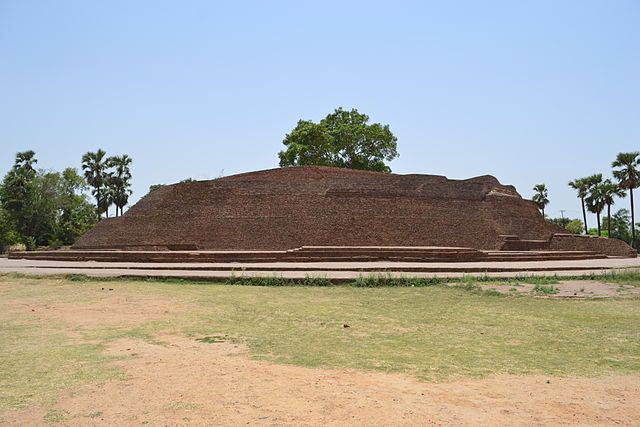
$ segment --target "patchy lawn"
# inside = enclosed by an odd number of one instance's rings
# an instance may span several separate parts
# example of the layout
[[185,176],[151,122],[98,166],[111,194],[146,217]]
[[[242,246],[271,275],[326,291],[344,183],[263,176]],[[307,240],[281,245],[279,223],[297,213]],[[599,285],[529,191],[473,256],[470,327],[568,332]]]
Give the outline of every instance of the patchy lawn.
[[[122,366],[143,356],[133,351],[135,341],[163,349],[180,338],[199,346],[227,346],[232,358],[244,357],[297,366],[364,370],[403,374],[421,381],[446,381],[504,375],[542,375],[565,377],[637,376],[640,369],[640,301],[637,297],[597,299],[548,299],[529,296],[501,296],[479,292],[475,286],[449,287],[445,286],[360,288],[348,286],[314,287],[267,287],[133,281],[22,277],[4,274],[0,279],[0,411],[47,405],[81,392],[86,385],[103,384],[110,380],[126,380],[131,373]],[[164,410],[195,410],[203,404],[181,401],[164,403]],[[67,414],[51,409],[48,422],[66,421]],[[106,351],[117,343],[127,343],[120,352]],[[98,409],[85,415],[98,417]]]

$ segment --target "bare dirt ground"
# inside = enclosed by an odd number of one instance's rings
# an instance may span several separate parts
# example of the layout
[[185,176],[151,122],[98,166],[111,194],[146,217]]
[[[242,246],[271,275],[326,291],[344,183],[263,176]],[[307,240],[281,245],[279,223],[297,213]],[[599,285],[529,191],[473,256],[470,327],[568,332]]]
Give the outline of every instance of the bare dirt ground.
[[[635,296],[640,295],[640,287],[629,285],[623,285],[612,283],[605,283],[596,281],[578,280],[566,280],[554,285],[545,285],[556,289],[558,293],[538,296],[549,298],[602,298]],[[519,293],[531,293],[536,285],[525,283],[517,285],[499,285],[491,284],[479,286],[484,290],[493,290],[507,294],[512,292]]]
[[18,425],[39,425],[48,413],[60,414],[65,420],[58,425],[235,425],[255,424],[270,425],[590,425],[640,425],[640,377],[611,377],[595,379],[560,378],[541,376],[501,376],[480,380],[462,380],[446,383],[422,383],[404,376],[348,370],[316,369],[277,365],[236,355],[242,349],[228,342],[210,344],[176,336],[159,336],[167,345],[157,345],[138,340],[119,340],[108,349],[109,353],[117,355],[137,353],[138,357],[118,362],[130,378],[86,387],[74,396],[64,398],[50,408],[36,408],[23,412],[5,412],[2,416],[7,423]]
[[[444,383],[425,383],[405,376],[351,370],[309,368],[281,365],[249,358],[241,345],[228,341],[205,343],[179,335],[161,334],[156,337],[160,344],[134,339],[122,339],[112,342],[106,352],[111,355],[130,356],[114,363],[123,369],[127,379],[87,385],[78,390],[66,390],[55,405],[0,413],[0,420],[9,425],[42,425],[53,419],[60,425],[159,425],[347,425],[445,425],[468,426],[521,425],[640,426],[640,378],[631,376],[590,379],[541,376],[497,376],[486,379],[465,379]],[[70,324],[97,324],[105,321],[104,312],[119,307],[121,322],[132,323],[164,318],[173,309],[166,300],[133,302],[110,295],[99,304],[79,302],[35,307],[44,318],[61,319]],[[70,341],[78,341],[78,336],[70,336]]]

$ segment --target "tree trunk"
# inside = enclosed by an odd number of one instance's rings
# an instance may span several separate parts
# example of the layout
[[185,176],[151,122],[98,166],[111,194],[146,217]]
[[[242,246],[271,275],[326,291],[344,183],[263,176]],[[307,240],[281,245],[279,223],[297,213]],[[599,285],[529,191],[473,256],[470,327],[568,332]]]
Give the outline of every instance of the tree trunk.
[[608,238],[611,238],[611,214],[610,212],[611,204],[609,204],[607,205],[608,209],[607,213],[608,215]]
[[585,234],[588,234],[587,220],[585,206],[584,202],[584,198],[581,198],[582,204],[582,208],[584,223],[585,230]]
[[96,208],[98,219],[99,221],[101,217],[100,206],[100,187],[97,187],[96,190]]
[[596,213],[597,217],[597,223],[598,235],[600,238],[601,234],[600,216],[600,212],[598,212]]
[[629,190],[630,194],[631,210],[631,221],[632,241],[631,246],[635,249],[636,249],[635,234],[634,211],[633,194],[633,190],[631,187]]

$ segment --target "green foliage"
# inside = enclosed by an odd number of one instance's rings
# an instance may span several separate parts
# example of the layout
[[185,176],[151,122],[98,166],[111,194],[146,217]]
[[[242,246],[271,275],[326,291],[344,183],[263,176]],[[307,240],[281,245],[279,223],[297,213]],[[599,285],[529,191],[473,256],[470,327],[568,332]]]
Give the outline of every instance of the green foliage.
[[43,421],[50,423],[59,423],[64,421],[68,419],[70,415],[69,411],[63,410],[50,409],[43,417]]
[[573,219],[565,226],[563,227],[565,228],[572,233],[577,234],[581,234],[584,229],[584,224],[582,220],[578,219]]
[[579,219],[561,218],[552,218],[546,220],[560,226],[564,228],[570,232],[576,234],[581,234],[584,230],[584,225],[583,221]]
[[107,210],[108,206],[107,201],[108,197],[105,195],[105,191],[107,175],[106,169],[108,168],[106,156],[106,151],[99,149],[95,152],[87,152],[82,157],[82,168],[84,172],[84,176],[87,182],[93,189],[92,191],[96,199],[97,213],[98,217]]
[[321,287],[331,286],[332,284],[331,280],[326,277],[322,276],[308,276],[308,275],[302,280],[301,284],[302,286]]
[[270,287],[293,286],[298,285],[293,279],[289,279],[279,276],[253,276],[249,277],[239,276],[232,276],[225,280],[225,284],[247,286],[263,286]]
[[242,276],[232,276],[226,279],[225,282],[227,284],[247,286],[264,286],[271,287],[294,286],[324,287],[333,285],[332,283],[328,278],[319,276],[307,276],[303,279],[291,279],[280,276],[252,276],[248,277]]
[[631,285],[636,287],[640,287],[640,270],[636,269],[626,269],[622,270],[612,270],[604,273],[595,277],[593,280],[600,280],[607,283],[615,283],[623,285]]
[[536,284],[532,290],[532,293],[536,294],[545,295],[555,294],[559,293],[558,289],[552,286],[543,285],[539,284]]
[[160,188],[165,186],[165,184],[154,184],[149,187],[149,191],[148,192],[150,193]]
[[130,180],[132,176],[129,167],[133,160],[127,155],[125,154],[121,156],[112,156],[107,159],[107,166],[114,169],[112,172],[108,172],[106,181],[109,192],[112,196],[113,203],[116,207],[116,217],[118,214],[118,208],[120,211],[120,215],[122,215],[124,206],[128,205],[128,199],[132,192],[130,189]]
[[74,168],[67,168],[62,173],[50,171],[36,170],[32,167],[36,162],[35,153],[31,152],[18,153],[13,167],[6,175],[0,187],[0,200],[2,207],[0,214],[0,246],[23,242],[28,250],[33,250],[39,245],[52,245],[56,246],[72,244],[80,236],[95,224],[94,208],[82,193],[88,186]]
[[38,214],[36,180],[37,173],[33,166],[37,162],[34,151],[16,153],[16,158],[12,168],[4,177],[0,191],[0,202],[7,213],[10,219],[9,223],[15,227],[15,231],[20,234],[22,240],[28,237],[34,237],[38,229],[43,228],[41,223],[47,220]]
[[73,244],[76,240],[92,227],[94,226],[96,221],[93,206],[82,192],[87,188],[87,183],[78,173],[76,169],[72,168],[67,168],[60,174],[58,174],[58,189],[56,199],[57,211],[59,214],[57,218],[56,237],[62,244],[67,245]]
[[109,208],[112,204],[116,206],[116,216],[123,213],[123,209],[128,203],[128,199],[131,193],[130,187],[131,185],[130,180],[132,176],[130,170],[130,166],[132,159],[127,155],[106,157],[106,151],[99,149],[95,152],[88,152],[82,156],[82,166],[85,177],[89,185],[93,188],[92,192],[96,200],[98,218],[104,213],[108,217]]
[[356,281],[350,284],[355,287],[373,288],[382,287],[419,287],[432,286],[445,283],[449,280],[447,279],[438,278],[432,277],[407,277],[397,276],[390,274],[371,274],[373,275],[359,276],[354,280]]
[[17,231],[12,219],[7,211],[0,205],[0,253],[4,253],[7,247],[18,243],[22,240],[20,235]]
[[[620,187],[629,191],[631,212],[631,224],[635,224],[635,218],[633,198],[633,189],[640,187],[640,152],[629,152],[627,153],[619,153],[612,165],[614,178],[618,180]],[[638,249],[636,238],[635,226],[631,226],[631,246]]]
[[348,112],[340,108],[328,115],[317,124],[311,121],[300,120],[295,128],[283,140],[286,150],[279,152],[280,166],[316,165],[368,170],[383,172],[390,172],[390,168],[384,163],[398,157],[397,146],[397,139],[390,130],[388,125],[382,125],[378,123],[368,125],[369,116],[359,113],[355,108]]
[[614,168],[613,175],[618,180],[621,187],[625,189],[634,189],[640,187],[640,152],[630,152],[626,153],[619,153],[616,158],[616,160],[612,162],[612,168]]
[[584,229],[586,234],[588,228],[587,223],[585,203],[585,198],[587,197],[589,188],[589,183],[587,178],[580,178],[569,182],[568,185],[577,191],[577,197],[581,199],[581,205],[583,214],[584,224]]
[[532,199],[536,205],[541,211],[544,218],[544,210],[546,206],[549,202],[548,197],[548,190],[545,184],[539,184],[532,187],[535,193]]
[[[633,243],[632,242],[631,224],[629,210],[625,209],[620,209],[611,216],[611,220],[610,221],[608,215],[602,218],[602,227],[607,229],[611,226],[611,237],[622,240],[629,244]],[[635,231],[636,236],[640,236],[638,228],[638,224],[635,224]],[[638,247],[638,241],[636,244],[634,247]]]
[[[109,301],[92,286],[85,286],[51,277],[36,279],[0,275],[3,301],[8,307],[72,306],[83,312],[98,305],[107,310],[123,301],[137,301],[144,305],[151,301],[170,301],[177,307],[160,320],[148,319],[133,323],[126,320],[113,325],[51,314],[46,316],[0,311],[0,349],[0,382],[3,386],[0,398],[0,411],[24,409],[35,406],[49,406],[72,390],[83,390],[83,386],[126,377],[116,361],[137,358],[137,364],[145,364],[144,355],[113,355],[105,349],[119,338],[152,340],[160,334],[242,342],[251,357],[292,365],[371,370],[409,375],[428,381],[448,381],[466,377],[489,377],[495,375],[547,375],[570,376],[638,375],[640,346],[637,328],[640,318],[637,299],[574,300],[492,297],[442,286],[379,288],[370,289],[341,286],[326,288],[281,287],[275,288],[181,285],[122,280],[117,281],[118,301]],[[70,416],[64,423],[83,424],[81,417],[95,418],[101,408],[97,407]],[[192,407],[188,400],[165,402],[172,407]]]
[[519,274],[512,278],[505,278],[503,279],[509,282],[514,282],[532,284],[546,285],[553,284],[559,284],[559,277],[556,275],[551,276],[527,275],[523,275]]

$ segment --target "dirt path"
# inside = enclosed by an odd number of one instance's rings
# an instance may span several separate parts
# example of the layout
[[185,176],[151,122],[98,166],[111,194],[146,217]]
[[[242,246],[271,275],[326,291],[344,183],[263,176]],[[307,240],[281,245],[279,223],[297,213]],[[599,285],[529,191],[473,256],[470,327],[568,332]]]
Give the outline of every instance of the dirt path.
[[203,343],[182,336],[158,336],[166,345],[151,344],[140,340],[121,340],[112,344],[108,351],[112,355],[138,355],[118,362],[130,378],[86,387],[73,397],[65,397],[51,407],[1,413],[0,417],[10,425],[42,425],[47,420],[59,421],[58,425],[247,425],[492,425],[640,425],[640,377],[612,377],[597,379],[566,379],[538,376],[503,376],[480,380],[464,380],[446,383],[422,383],[404,376],[346,370],[291,367],[246,358],[240,347],[229,342]]

